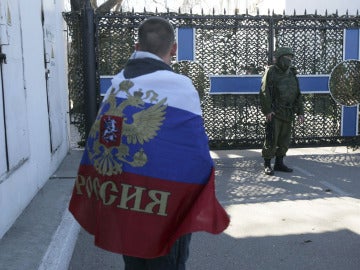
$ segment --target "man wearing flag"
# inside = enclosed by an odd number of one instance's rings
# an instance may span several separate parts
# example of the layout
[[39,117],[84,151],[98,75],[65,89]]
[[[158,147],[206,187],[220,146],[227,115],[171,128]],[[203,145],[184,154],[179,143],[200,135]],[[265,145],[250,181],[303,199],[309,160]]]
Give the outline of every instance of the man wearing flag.
[[139,26],[138,41],[135,46],[135,50],[123,70],[113,78],[112,85],[105,96],[89,135],[78,173],[69,207],[70,211],[85,230],[94,235],[96,245],[109,251],[123,254],[126,270],[183,270],[188,257],[191,232],[202,231],[217,234],[225,230],[229,223],[229,217],[217,200],[215,194],[215,186],[214,165],[209,152],[208,139],[204,129],[199,96],[190,79],[185,76],[174,73],[170,66],[171,60],[177,49],[174,30],[168,21],[159,17],[152,17],[147,19]]

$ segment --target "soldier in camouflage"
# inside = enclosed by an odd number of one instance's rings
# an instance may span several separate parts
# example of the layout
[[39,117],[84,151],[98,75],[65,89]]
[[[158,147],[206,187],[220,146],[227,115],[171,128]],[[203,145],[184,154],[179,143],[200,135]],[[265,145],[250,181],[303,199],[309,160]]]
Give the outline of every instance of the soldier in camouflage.
[[[262,80],[260,94],[259,94],[261,109],[266,118],[265,129],[265,141],[262,150],[262,156],[264,159],[264,173],[268,175],[273,175],[274,171],[292,172],[293,170],[284,164],[283,159],[287,152],[290,143],[292,123],[296,114],[300,123],[304,123],[304,114],[303,103],[295,68],[291,66],[294,55],[293,50],[288,47],[280,47],[275,52],[275,64],[271,66],[266,70]],[[275,156],[275,163],[273,170],[271,166],[271,159]]]

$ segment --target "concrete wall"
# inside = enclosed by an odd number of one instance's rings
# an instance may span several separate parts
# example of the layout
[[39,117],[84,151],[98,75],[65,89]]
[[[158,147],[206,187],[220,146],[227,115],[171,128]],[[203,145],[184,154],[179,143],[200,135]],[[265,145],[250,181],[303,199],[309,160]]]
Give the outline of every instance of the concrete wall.
[[2,237],[60,164],[69,150],[68,113],[68,102],[65,30],[65,24],[61,14],[64,0],[0,0],[0,41],[2,53],[6,54],[6,63],[1,65],[2,72],[0,80],[0,239]]

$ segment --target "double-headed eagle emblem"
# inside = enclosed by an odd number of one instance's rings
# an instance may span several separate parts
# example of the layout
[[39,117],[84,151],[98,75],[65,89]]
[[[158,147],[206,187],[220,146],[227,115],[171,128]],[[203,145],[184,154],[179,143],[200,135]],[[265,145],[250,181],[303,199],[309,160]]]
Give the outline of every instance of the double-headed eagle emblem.
[[[112,88],[108,98],[103,102],[98,115],[90,131],[87,148],[89,157],[93,162],[94,167],[100,174],[109,176],[122,173],[122,167],[125,162],[134,167],[143,167],[147,162],[147,156],[141,146],[135,153],[130,153],[129,144],[138,144],[142,145],[155,137],[165,118],[166,97],[158,101],[158,94],[153,90],[148,90],[144,93],[141,89],[131,92],[130,90],[135,84],[129,80],[124,80],[119,85],[118,89]],[[126,92],[126,99],[119,103],[115,96],[121,91]],[[132,106],[132,110],[126,111]],[[128,113],[134,111],[131,115]],[[145,106],[146,103],[151,105]]]

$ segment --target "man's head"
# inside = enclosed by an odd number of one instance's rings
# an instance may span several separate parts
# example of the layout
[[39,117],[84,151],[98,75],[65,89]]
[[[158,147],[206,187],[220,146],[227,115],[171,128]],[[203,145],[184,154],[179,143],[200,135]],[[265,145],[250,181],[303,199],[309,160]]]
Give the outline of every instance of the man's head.
[[292,49],[293,48],[287,47],[279,47],[275,52],[275,58],[278,59],[282,56],[287,55],[293,57],[294,57],[294,53]]
[[275,54],[276,64],[284,71],[288,70],[289,68],[292,64],[292,60],[294,56],[294,52],[293,52],[292,48],[288,47],[279,47],[275,52]]
[[136,45],[136,50],[145,51],[152,53],[162,58],[175,55],[176,51],[175,37],[174,30],[171,24],[167,20],[160,17],[151,17],[142,22],[139,27],[138,34],[138,42]]

